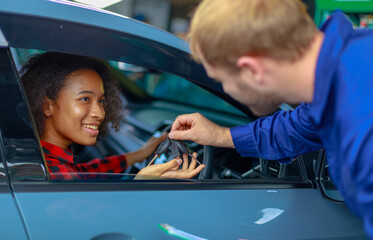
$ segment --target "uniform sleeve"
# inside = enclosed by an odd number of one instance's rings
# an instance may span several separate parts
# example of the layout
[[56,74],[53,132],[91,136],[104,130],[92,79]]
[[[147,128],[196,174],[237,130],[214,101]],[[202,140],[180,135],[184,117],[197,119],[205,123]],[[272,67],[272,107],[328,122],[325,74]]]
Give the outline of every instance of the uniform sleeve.
[[127,164],[126,157],[123,153],[123,155],[118,155],[114,156],[106,157],[103,159],[94,159],[88,162],[89,163],[84,163],[76,164],[77,169],[81,172],[103,173],[122,173],[127,168]]
[[273,160],[286,159],[281,162],[286,163],[298,155],[307,152],[319,150],[323,146],[317,134],[317,130],[313,123],[312,123],[308,114],[309,108],[309,104],[303,104],[291,111],[279,111],[272,116],[261,118],[247,125],[231,128],[231,134],[236,149],[243,157],[258,157]]
[[[373,109],[372,105],[373,97],[372,93],[373,85],[373,70],[369,56],[373,55],[371,44],[373,37],[365,38],[365,42],[359,41],[350,44],[341,57],[342,64],[339,70],[339,78],[340,89],[338,93],[340,106],[344,106],[337,113],[341,117],[338,123],[341,129],[338,135],[340,147],[339,153],[336,157],[334,166],[340,167],[341,183],[346,204],[363,219],[365,229],[370,239],[373,239]],[[354,59],[353,63],[350,59]]]
[[369,125],[366,123],[359,124],[359,127],[353,127],[344,135],[342,143],[342,151],[340,155],[341,175],[343,176],[341,179],[344,190],[344,195],[346,203],[349,207],[363,219],[365,229],[372,240],[373,238],[373,160],[373,122],[369,121]]

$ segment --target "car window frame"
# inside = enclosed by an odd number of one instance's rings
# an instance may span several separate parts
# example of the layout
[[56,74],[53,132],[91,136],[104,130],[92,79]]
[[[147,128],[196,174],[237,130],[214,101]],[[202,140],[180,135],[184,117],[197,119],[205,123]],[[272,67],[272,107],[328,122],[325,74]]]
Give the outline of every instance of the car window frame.
[[[194,83],[198,81],[189,77],[193,76],[202,82],[196,83],[215,95],[230,103],[233,100],[228,96],[224,94],[220,85],[208,78],[201,65],[194,62],[190,59],[189,53],[184,51],[177,46],[167,46],[159,42],[151,42],[151,40],[143,38],[139,36],[132,36],[109,29],[105,29],[74,22],[74,21],[69,22],[61,19],[50,19],[46,22],[46,18],[33,16],[21,15],[16,18],[12,17],[16,28],[18,28],[28,20],[34,22],[32,23],[45,30],[55,33],[49,36],[59,37],[61,34],[65,34],[64,29],[80,29],[89,30],[86,34],[93,34],[93,32],[103,34],[101,37],[108,37],[117,36],[124,41],[123,39],[131,37],[135,42],[136,46],[140,46],[140,50],[147,46],[153,48],[160,53],[164,54],[163,57],[172,55],[172,59],[183,58],[177,61],[182,65],[175,65],[174,72],[166,71],[165,67],[159,63],[150,61],[144,65],[137,64],[141,59],[129,59],[128,63],[136,64],[140,66],[153,68],[157,70],[164,71],[178,76]],[[94,53],[86,48],[81,49],[77,49],[76,46],[71,49],[66,47],[72,47],[72,45],[64,46],[59,49],[51,49],[53,45],[57,46],[56,43],[49,42],[46,48],[40,48],[45,51],[56,50],[63,52],[81,54],[90,56],[99,57],[96,54],[102,53],[103,49]],[[39,142],[34,140],[35,149],[33,150],[38,153],[39,168],[44,171],[40,176],[39,182],[48,181],[48,175],[45,160],[43,156],[41,147]],[[25,41],[20,41],[9,35],[12,30],[12,26],[5,28],[5,37],[10,37],[10,41],[9,47],[15,47],[28,48],[30,43]],[[111,52],[109,55],[101,56],[104,60],[121,61],[124,60],[116,53]],[[26,35],[33,30],[29,29],[25,32],[19,32],[19,37],[24,36],[34,37],[38,34]],[[28,108],[30,120],[32,117],[26,100],[25,102],[25,95],[22,86],[20,91],[24,101]],[[39,139],[35,130],[36,128],[32,119],[31,121],[34,139]],[[18,80],[18,84],[21,86],[15,65],[11,60],[14,72]],[[28,179],[18,179],[14,176],[10,176],[12,182],[20,182]],[[187,73],[181,75],[181,69],[188,69]],[[304,183],[309,187],[313,187],[308,183]],[[273,184],[273,182],[268,182],[265,184]],[[293,183],[285,183],[288,185],[293,185]],[[8,14],[0,15],[1,18]],[[241,110],[239,105],[235,107]],[[9,55],[11,54],[8,49]]]
[[[108,189],[115,190],[117,185],[123,185],[119,189],[125,186],[129,190],[133,189],[127,184],[136,184],[136,189],[149,190],[148,187],[151,182],[151,189],[156,190],[163,190],[167,189],[174,190],[176,185],[181,185],[175,188],[178,189],[186,189],[185,186],[191,186],[187,188],[203,190],[227,188],[230,189],[234,186],[234,188],[242,188],[246,189],[249,187],[250,189],[255,188],[262,188],[266,186],[274,188],[281,188],[286,187],[293,188],[296,186],[300,186],[308,188],[313,186],[306,181],[289,181],[274,179],[263,180],[251,179],[245,179],[242,181],[216,180],[213,179],[201,182],[186,183],[182,181],[166,181],[171,186],[165,187],[165,181],[160,180],[141,181],[131,182],[116,181],[110,182],[100,182],[101,185],[106,187],[98,187],[99,190]],[[47,172],[45,176],[48,184],[42,183],[44,181],[39,181],[41,189],[50,189],[47,186],[55,185],[62,189],[71,188],[67,186],[74,186],[73,188],[85,189],[86,188],[91,189],[92,182],[74,182],[64,181],[48,182]],[[27,102],[23,88],[19,77],[18,70],[13,63],[13,71],[15,71],[14,75],[18,78],[21,93],[25,102]],[[31,183],[33,187],[37,189],[35,181],[26,183],[26,179],[17,180],[17,179],[11,176],[11,180],[14,182],[22,182],[21,186],[30,186]],[[39,153],[42,160],[39,161],[46,166],[45,160],[41,149]],[[38,139],[35,123],[31,122],[34,130],[35,138]],[[27,191],[25,188],[18,186],[23,191]],[[29,113],[31,115],[31,111],[27,103]],[[9,52],[13,58],[14,51],[13,53]],[[87,185],[87,188],[82,186]]]

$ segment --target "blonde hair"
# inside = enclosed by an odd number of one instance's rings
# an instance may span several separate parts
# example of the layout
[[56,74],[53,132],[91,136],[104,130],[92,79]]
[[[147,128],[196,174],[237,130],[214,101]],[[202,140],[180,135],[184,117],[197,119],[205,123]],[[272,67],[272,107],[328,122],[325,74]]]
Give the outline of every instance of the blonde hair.
[[192,19],[190,29],[187,38],[190,43],[190,47],[196,61],[200,61],[197,53],[201,53],[205,59],[209,64],[225,66],[236,69],[236,62],[239,57],[244,55],[257,56],[262,56],[293,61],[299,59],[309,47],[317,31],[317,28],[313,21],[307,13],[305,4],[298,0],[204,0],[197,8]]

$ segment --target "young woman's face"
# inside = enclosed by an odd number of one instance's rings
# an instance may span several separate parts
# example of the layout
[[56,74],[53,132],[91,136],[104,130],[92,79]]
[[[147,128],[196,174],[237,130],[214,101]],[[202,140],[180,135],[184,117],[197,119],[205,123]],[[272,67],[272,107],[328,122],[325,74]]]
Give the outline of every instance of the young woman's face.
[[[65,86],[60,90],[58,98],[54,101],[50,101],[50,116],[47,116],[45,127],[45,131],[43,135],[43,140],[47,141],[63,148],[65,148],[74,142],[83,145],[92,145],[96,142],[100,125],[105,118],[104,101],[104,89],[102,80],[98,73],[89,69],[83,69],[72,73],[67,77]],[[48,115],[48,110],[43,112]]]

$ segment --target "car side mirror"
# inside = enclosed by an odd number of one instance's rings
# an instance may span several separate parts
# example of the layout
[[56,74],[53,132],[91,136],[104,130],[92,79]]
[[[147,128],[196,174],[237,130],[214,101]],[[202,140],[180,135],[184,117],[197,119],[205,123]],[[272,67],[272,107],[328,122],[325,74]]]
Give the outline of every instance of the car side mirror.
[[338,204],[344,203],[344,200],[340,193],[335,186],[332,181],[329,175],[328,168],[329,166],[326,159],[326,154],[325,149],[321,149],[319,152],[319,156],[317,160],[315,172],[315,177],[316,185],[319,191],[323,198],[324,198],[335,203],[340,203]]

